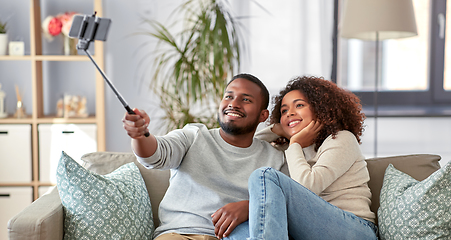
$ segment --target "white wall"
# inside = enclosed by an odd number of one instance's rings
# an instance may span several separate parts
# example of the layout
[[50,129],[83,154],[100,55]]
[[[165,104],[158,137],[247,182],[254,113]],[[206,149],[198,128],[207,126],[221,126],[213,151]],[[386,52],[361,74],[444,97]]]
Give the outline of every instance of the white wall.
[[[442,157],[440,164],[442,166],[451,160],[451,117],[379,117],[377,120],[377,127],[378,131],[377,140],[377,157],[398,155],[415,154],[436,154]],[[361,148],[364,155],[368,158],[374,157],[374,144],[375,122],[374,118],[369,118],[365,120],[366,129],[363,135]]]
[[[149,42],[150,38],[142,35],[136,35],[144,26],[141,22],[141,16],[150,17],[164,22],[173,8],[181,0],[103,0],[104,16],[113,20],[105,47],[105,71],[131,107],[143,109],[155,116],[150,128],[153,132],[160,126],[157,119],[162,116],[161,111],[156,110],[158,106],[158,99],[152,98],[152,93],[148,88],[148,79],[141,78],[142,72],[145,67],[139,66],[140,62],[146,56],[150,56],[154,43]],[[426,118],[378,118],[379,156],[415,153],[427,153],[438,154],[443,157],[442,165],[451,159],[451,117]],[[125,111],[110,89],[106,86],[105,92],[106,98],[106,147],[108,151],[130,152],[130,140],[123,129],[121,120]],[[29,0],[0,0],[0,17],[13,16],[14,21],[10,25],[12,34],[22,37],[26,44],[25,49],[29,52],[29,33],[27,28],[29,20],[28,8],[18,7],[22,4],[29,4]],[[0,67],[0,80],[6,92],[14,92],[14,83],[24,86],[29,85],[30,67],[26,62],[19,61],[7,62],[2,61]],[[366,122],[367,126],[363,139],[362,150],[366,157],[374,157],[373,148],[374,131],[373,126],[373,119],[369,118]],[[61,0],[41,0],[51,3],[47,8],[42,9],[43,13],[50,12],[55,2],[61,3]],[[25,88],[25,105],[31,109],[31,98],[26,93],[32,91]],[[275,82],[279,82],[282,88],[286,82],[275,78],[264,83],[274,86]],[[80,78],[80,84],[89,84],[93,80]],[[66,1],[76,8],[79,1]],[[250,64],[245,63],[243,71],[251,68]],[[75,65],[69,71],[73,74],[74,69],[79,68]],[[56,76],[65,76],[60,72],[55,72]],[[47,106],[48,111],[53,111],[53,106]],[[281,59],[268,59],[268,61],[282,61]],[[88,0],[82,0],[83,4],[91,2]],[[48,91],[58,91],[59,87]],[[147,43],[146,48],[139,47]],[[291,59],[282,59],[287,62]],[[149,60],[144,63],[150,64]],[[84,11],[82,7],[79,11]]]
[[[104,16],[113,20],[105,47],[105,71],[118,90],[128,103],[131,108],[136,108],[145,110],[152,117],[151,126],[148,128],[153,132],[160,133],[161,123],[157,120],[162,117],[163,113],[158,109],[159,101],[154,97],[152,92],[149,88],[149,82],[151,65],[152,51],[155,47],[155,42],[148,36],[141,34],[144,30],[149,30],[148,25],[143,23],[143,18],[151,18],[163,22],[167,21],[167,16],[173,11],[173,7],[182,1],[178,0],[167,0],[163,1],[149,0],[131,0],[127,1],[119,0],[103,0],[104,12]],[[122,106],[110,89],[106,87],[105,91],[106,99],[106,147],[108,151],[131,151],[130,144],[130,139],[123,128],[121,120],[125,112]]]
[[[131,106],[143,109],[156,116],[154,122],[158,130],[158,119],[162,113],[157,111],[158,99],[152,99],[152,93],[147,87],[149,81],[140,78],[142,67],[138,66],[141,59],[147,54],[151,54],[152,43],[145,48],[139,49],[140,45],[149,41],[149,37],[134,34],[144,27],[140,22],[142,16],[150,17],[164,22],[173,8],[173,4],[178,4],[180,0],[151,1],[145,0],[132,0],[128,1],[116,0],[105,0],[104,5],[104,15],[114,21],[105,46],[106,73],[113,79],[116,86]],[[378,118],[378,156],[386,156],[415,153],[427,153],[442,155],[441,165],[451,160],[451,117],[427,117],[415,118]],[[106,88],[106,103],[107,151],[130,151],[130,141],[122,127],[121,121],[124,111],[122,107],[110,90]],[[366,157],[374,157],[374,119],[369,118],[365,121],[367,126],[362,141],[362,151]],[[268,85],[272,86],[272,94],[277,93],[277,89],[273,89],[277,81],[282,88],[286,82],[276,78],[265,79],[259,76]],[[244,63],[243,71],[254,68],[251,63]],[[280,61],[280,59],[268,59],[268,61]],[[288,58],[283,61],[290,61]]]

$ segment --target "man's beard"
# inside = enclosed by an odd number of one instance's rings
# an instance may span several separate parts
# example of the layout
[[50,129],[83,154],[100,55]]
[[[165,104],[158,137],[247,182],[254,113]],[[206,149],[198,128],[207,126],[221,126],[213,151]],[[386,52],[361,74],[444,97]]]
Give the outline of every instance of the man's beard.
[[224,132],[233,135],[241,135],[249,133],[254,132],[259,124],[259,121],[256,121],[245,126],[241,127],[236,126],[233,122],[223,123],[225,122],[221,121],[220,117],[218,115],[218,121],[221,128]]

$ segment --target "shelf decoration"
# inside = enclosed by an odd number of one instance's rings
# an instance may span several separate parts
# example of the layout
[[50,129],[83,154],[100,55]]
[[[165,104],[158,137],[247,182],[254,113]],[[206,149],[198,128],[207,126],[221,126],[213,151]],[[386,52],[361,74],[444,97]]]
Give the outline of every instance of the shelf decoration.
[[74,16],[79,13],[73,12],[64,12],[66,13],[61,13],[55,16],[51,16],[46,17],[42,23],[42,28],[45,36],[49,41],[53,41],[54,36],[62,35],[63,41],[63,51],[64,55],[77,55],[78,53],[77,48],[76,50],[77,39],[71,38],[68,36],[73,19]]
[[10,41],[9,44],[9,55],[12,56],[24,56],[24,47],[25,45],[23,41]]
[[16,88],[17,106],[16,111],[14,115],[15,118],[24,118],[28,117],[26,115],[25,108],[23,104],[21,96],[17,85],[14,87]]
[[84,118],[88,117],[87,106],[87,99],[85,96],[81,96],[65,94],[63,98],[58,100],[57,105],[57,117],[72,118]]

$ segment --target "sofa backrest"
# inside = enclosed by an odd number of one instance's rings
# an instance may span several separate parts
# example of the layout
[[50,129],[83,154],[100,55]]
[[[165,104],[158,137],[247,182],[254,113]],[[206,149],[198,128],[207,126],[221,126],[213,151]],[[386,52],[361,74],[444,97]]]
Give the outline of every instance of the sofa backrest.
[[[84,162],[83,166],[88,169],[99,174],[107,174],[113,171],[125,163],[134,162],[140,170],[147,187],[151,202],[155,226],[159,226],[158,211],[159,204],[165,193],[169,184],[170,170],[165,170],[147,169],[137,162],[136,158],[133,153],[97,152],[85,154],[82,158]],[[441,159],[439,155],[423,154],[418,154],[414,155],[409,155],[386,157],[371,158],[366,160],[369,172],[370,178],[368,185],[372,193],[372,201],[371,210],[376,213],[379,207],[379,197],[382,186],[385,170],[390,163],[396,168],[408,174],[419,181],[423,180],[440,168],[439,160]]]

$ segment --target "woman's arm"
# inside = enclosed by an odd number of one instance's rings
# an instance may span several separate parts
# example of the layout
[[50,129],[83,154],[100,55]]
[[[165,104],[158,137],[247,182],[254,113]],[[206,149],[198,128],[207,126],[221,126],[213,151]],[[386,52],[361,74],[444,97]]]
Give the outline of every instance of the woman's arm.
[[279,138],[282,135],[279,135],[273,131],[273,129],[276,124],[273,124],[255,133],[254,137],[261,140],[268,142],[272,142]]
[[[298,144],[291,144],[289,148],[286,151],[287,162],[291,177],[292,178],[310,190],[319,195],[323,191],[350,169],[355,162],[363,157],[360,150],[360,147],[354,135],[348,131],[340,131],[334,139],[332,136],[328,137],[319,148],[315,156],[310,160],[312,165],[312,166],[308,163],[303,151],[303,148]],[[313,147],[309,147],[308,149],[304,149],[304,151],[314,153]]]

